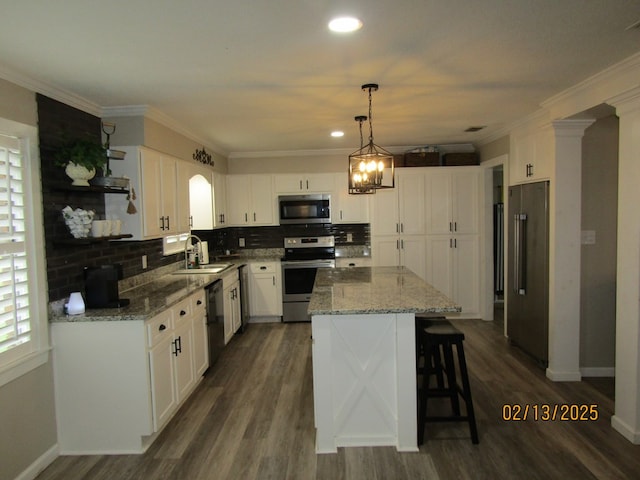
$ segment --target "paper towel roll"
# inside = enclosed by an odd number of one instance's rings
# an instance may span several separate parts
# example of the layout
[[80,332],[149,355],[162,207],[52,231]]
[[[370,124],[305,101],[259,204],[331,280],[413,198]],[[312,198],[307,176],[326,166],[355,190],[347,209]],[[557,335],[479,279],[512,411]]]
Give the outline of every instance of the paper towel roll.
[[201,250],[201,254],[200,263],[203,264],[207,264],[209,263],[209,259],[208,242],[206,241],[202,241],[200,246]]

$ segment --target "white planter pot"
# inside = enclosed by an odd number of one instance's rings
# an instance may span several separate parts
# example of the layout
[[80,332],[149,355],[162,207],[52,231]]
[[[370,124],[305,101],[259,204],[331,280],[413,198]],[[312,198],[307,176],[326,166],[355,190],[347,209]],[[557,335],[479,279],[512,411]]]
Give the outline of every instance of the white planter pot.
[[88,170],[85,166],[78,165],[70,161],[65,168],[65,173],[73,180],[72,185],[77,186],[89,186],[88,180],[92,179],[96,173],[95,168]]

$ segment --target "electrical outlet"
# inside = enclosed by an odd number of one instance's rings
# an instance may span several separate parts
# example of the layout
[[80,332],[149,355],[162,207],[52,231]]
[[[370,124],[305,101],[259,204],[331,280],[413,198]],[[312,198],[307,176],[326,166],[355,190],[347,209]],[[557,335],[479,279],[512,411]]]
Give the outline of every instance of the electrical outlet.
[[142,267],[143,269],[147,269],[147,255],[143,255],[142,258]]
[[239,240],[239,247],[245,247],[245,238],[241,237],[237,240]]
[[349,242],[353,242],[353,234],[351,233],[347,233],[347,236],[346,241]]

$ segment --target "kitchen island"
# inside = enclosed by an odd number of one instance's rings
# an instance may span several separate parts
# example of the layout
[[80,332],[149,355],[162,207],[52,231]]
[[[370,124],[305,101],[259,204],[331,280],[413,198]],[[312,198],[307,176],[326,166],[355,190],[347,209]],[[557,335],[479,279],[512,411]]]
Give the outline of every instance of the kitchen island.
[[461,308],[450,299],[404,267],[348,267],[350,268],[319,269],[308,309],[312,319],[314,408],[317,453],[335,453],[341,446],[395,446],[398,451],[418,451],[417,444],[415,342],[415,313],[423,313],[438,316],[460,312]]

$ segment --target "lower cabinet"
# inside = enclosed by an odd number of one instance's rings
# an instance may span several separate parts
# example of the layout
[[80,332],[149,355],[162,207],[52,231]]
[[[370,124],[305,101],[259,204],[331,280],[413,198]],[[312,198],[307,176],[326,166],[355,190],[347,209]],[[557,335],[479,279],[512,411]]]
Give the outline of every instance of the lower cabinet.
[[427,240],[427,259],[429,266],[426,281],[451,298],[462,307],[462,317],[478,316],[480,312],[480,299],[479,295],[480,289],[480,244],[478,235],[460,235],[456,236],[440,235],[428,235]]
[[281,317],[283,313],[282,310],[282,281],[281,264],[277,261],[267,261],[263,262],[251,262],[249,266],[250,317]]
[[241,326],[241,308],[240,291],[239,274],[238,270],[234,270],[222,278],[223,286],[223,301],[224,323],[224,344],[228,343]]
[[59,448],[61,454],[131,454],[144,452],[195,387],[208,364],[208,345],[206,335],[204,290],[201,290],[149,320],[97,321],[52,323],[51,328]]
[[340,257],[336,259],[336,267],[340,268],[347,267],[371,267],[373,264],[371,257]]

